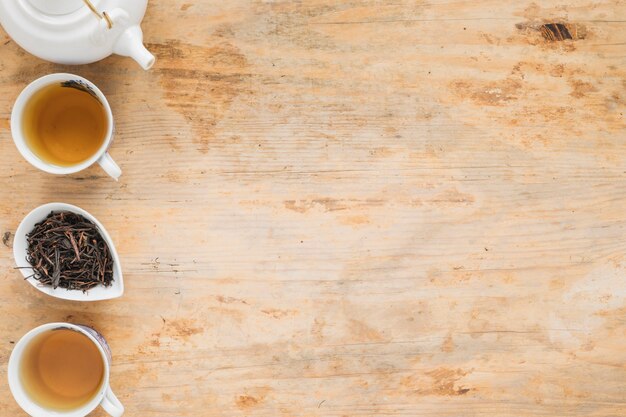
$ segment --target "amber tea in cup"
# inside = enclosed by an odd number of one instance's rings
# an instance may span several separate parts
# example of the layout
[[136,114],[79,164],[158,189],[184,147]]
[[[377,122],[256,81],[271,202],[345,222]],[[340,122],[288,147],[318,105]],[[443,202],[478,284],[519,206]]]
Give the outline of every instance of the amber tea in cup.
[[52,83],[35,93],[25,105],[22,126],[25,139],[30,149],[41,159],[45,162],[61,166],[70,166],[81,163],[94,155],[100,148],[104,142],[107,135],[108,119],[106,110],[95,94],[83,85],[75,82]]
[[20,378],[24,389],[30,398],[46,409],[57,410],[71,410],[82,407],[93,399],[98,393],[104,380],[104,361],[98,347],[85,335],[69,328],[60,328],[41,333],[34,338],[25,349],[20,365]]
[[16,343],[9,357],[7,373],[10,391],[18,404],[31,417],[85,417],[100,405],[111,417],[123,417],[124,407],[114,394],[110,386],[111,351],[104,337],[94,329],[86,326],[68,323],[47,323],[30,330]]
[[63,175],[76,173],[98,163],[108,175],[117,180],[122,172],[111,156],[108,151],[112,144],[115,132],[113,115],[107,99],[95,84],[84,78],[73,74],[55,73],[37,79],[26,86],[16,99],[11,114],[11,133],[17,149],[26,160],[38,169],[54,174]]

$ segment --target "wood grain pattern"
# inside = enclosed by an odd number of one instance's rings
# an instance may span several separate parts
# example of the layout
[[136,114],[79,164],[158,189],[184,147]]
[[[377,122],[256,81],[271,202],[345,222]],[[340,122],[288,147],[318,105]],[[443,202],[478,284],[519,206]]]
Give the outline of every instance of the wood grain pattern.
[[[0,306],[0,380],[6,380],[6,363],[14,341],[37,324],[58,320],[91,324],[107,336],[113,351],[112,385],[131,416],[555,416],[614,417],[626,415],[626,240],[626,142],[624,138],[626,102],[626,2],[621,0],[523,1],[167,1],[151,1],[144,24],[145,40],[158,57],[154,69],[145,73],[127,59],[114,57],[90,66],[68,67],[44,63],[21,51],[5,34],[0,35],[0,232],[13,232],[24,214],[43,202],[66,201],[95,213],[116,240],[125,271],[126,295],[117,301],[81,304],[50,299],[24,284],[12,266],[11,248],[0,246]],[[13,100],[28,81],[52,71],[73,71],[96,82],[110,99],[119,132],[111,151],[125,172],[116,184],[96,167],[63,179],[38,172],[19,157],[10,137],[8,121]],[[0,385],[0,415],[21,415],[5,384]],[[541,26],[566,24],[572,40],[552,40]]]

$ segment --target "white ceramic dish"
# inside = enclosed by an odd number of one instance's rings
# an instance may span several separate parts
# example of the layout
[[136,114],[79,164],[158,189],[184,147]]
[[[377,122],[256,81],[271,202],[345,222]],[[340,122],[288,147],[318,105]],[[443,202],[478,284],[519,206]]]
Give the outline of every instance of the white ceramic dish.
[[93,288],[84,293],[79,290],[69,290],[62,288],[54,289],[50,286],[41,285],[36,279],[30,278],[26,280],[40,291],[56,298],[77,301],[94,301],[111,299],[119,297],[124,293],[123,277],[119,257],[111,238],[102,224],[92,215],[79,207],[63,203],[49,203],[38,207],[29,213],[22,221],[16,230],[13,247],[15,262],[22,274],[25,278],[32,274],[31,266],[27,261],[27,240],[26,235],[34,228],[35,224],[43,220],[53,211],[70,211],[81,215],[90,220],[97,226],[99,231],[109,248],[113,259],[113,281],[110,287],[98,286]]

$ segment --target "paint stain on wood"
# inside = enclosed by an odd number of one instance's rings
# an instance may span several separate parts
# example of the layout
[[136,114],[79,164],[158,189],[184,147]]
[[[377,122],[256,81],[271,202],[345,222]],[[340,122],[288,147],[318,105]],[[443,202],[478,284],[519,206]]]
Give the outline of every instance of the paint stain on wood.
[[353,338],[357,340],[370,341],[384,341],[385,339],[384,335],[364,322],[357,320],[353,319],[349,321],[349,330]]
[[427,201],[430,203],[439,203],[446,204],[455,203],[463,205],[470,205],[474,203],[475,199],[473,195],[465,193],[459,192],[455,187],[450,189],[446,190]]
[[269,309],[265,309],[261,310],[262,313],[275,319],[280,319],[298,314],[298,310],[284,310],[271,308]]
[[454,369],[441,367],[418,374],[411,375],[401,378],[400,385],[418,395],[446,397],[447,396],[461,396],[467,394],[471,389],[458,384],[461,379],[470,373],[462,369]]
[[572,90],[570,96],[577,98],[581,98],[585,97],[588,93],[597,92],[597,88],[592,84],[588,82],[585,82],[581,80],[574,79],[570,79],[568,82]]
[[374,157],[383,158],[392,156],[396,153],[393,150],[387,147],[378,147],[371,149],[369,152],[370,156]]
[[498,106],[511,101],[517,100],[519,92],[522,87],[521,81],[513,78],[508,78],[503,80],[495,82],[479,83],[471,82],[463,80],[458,80],[451,83],[451,88],[456,95],[464,99],[469,99],[477,105]]
[[288,200],[284,202],[285,208],[300,213],[305,213],[310,210],[316,207],[320,208],[324,212],[343,210],[347,209],[347,206],[343,204],[338,200],[329,198],[319,198],[321,199],[303,200]]
[[248,301],[247,303],[244,299],[241,299],[233,297],[219,295],[215,297],[218,302],[222,304],[241,304],[248,305]]
[[362,200],[352,199],[348,200],[328,198],[314,198],[316,199],[290,200],[286,200],[283,202],[285,208],[299,213],[305,213],[311,210],[315,211],[328,212],[339,211],[358,208],[373,207],[377,207],[383,205],[383,200],[371,199]]
[[554,77],[559,78],[563,77],[563,75],[565,71],[564,65],[562,64],[555,64],[557,65],[553,65],[549,71],[549,74]]
[[164,323],[164,327],[161,332],[153,333],[153,338],[150,342],[150,346],[155,347],[159,347],[161,343],[161,336],[172,339],[187,341],[191,337],[195,335],[201,334],[204,332],[204,328],[197,325],[196,321],[191,319],[178,319],[176,320],[168,321]]
[[256,387],[245,390],[247,391],[243,394],[237,395],[235,398],[235,405],[241,410],[249,410],[260,406],[264,403],[267,396],[272,390],[268,387]]
[[248,409],[257,406],[262,400],[262,399],[254,397],[255,396],[245,395],[241,395],[237,397],[236,401],[236,405],[241,409]]
[[207,153],[215,135],[216,125],[224,118],[234,99],[245,90],[245,81],[249,78],[247,60],[238,48],[224,39],[220,39],[216,44],[209,46],[197,46],[173,40],[158,44],[148,44],[147,47],[159,58],[159,65],[155,70],[160,76],[160,81],[165,93],[165,101],[167,106],[181,114],[192,127],[194,134],[194,140],[200,152]]
[[450,353],[454,351],[455,349],[455,345],[451,335],[449,334],[445,339],[441,347],[441,351],[446,353]]

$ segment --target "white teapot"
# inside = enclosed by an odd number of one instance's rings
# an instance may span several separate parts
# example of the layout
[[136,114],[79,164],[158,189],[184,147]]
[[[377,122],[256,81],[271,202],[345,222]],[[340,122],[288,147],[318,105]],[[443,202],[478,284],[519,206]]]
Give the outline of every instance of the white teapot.
[[113,53],[134,58],[144,69],[148,69],[154,64],[155,58],[143,45],[143,34],[139,25],[145,13],[148,0],[0,0],[0,24],[16,43],[32,54],[49,61],[64,64],[84,64],[101,60]]

